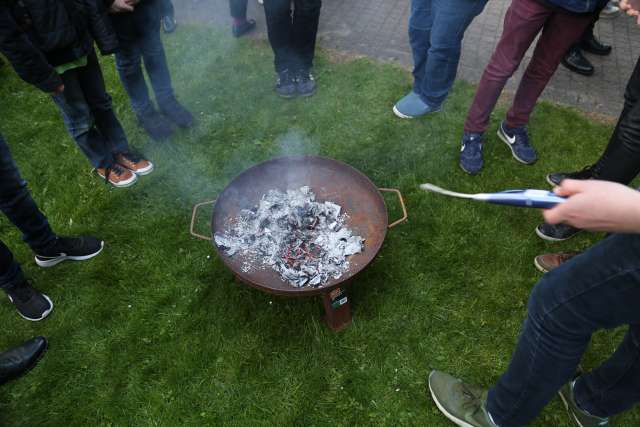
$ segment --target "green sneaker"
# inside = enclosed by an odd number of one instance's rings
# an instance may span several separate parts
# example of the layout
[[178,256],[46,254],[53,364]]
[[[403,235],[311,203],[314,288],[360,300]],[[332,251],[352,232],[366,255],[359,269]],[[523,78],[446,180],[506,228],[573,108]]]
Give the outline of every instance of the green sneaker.
[[564,385],[558,392],[570,416],[575,422],[578,427],[598,427],[609,426],[609,418],[604,418],[596,417],[581,409],[576,402],[573,390],[575,380]]
[[440,411],[450,420],[459,426],[464,427],[497,427],[491,420],[486,410],[487,390],[471,385],[467,385],[460,380],[442,372],[436,371],[432,371],[428,379],[429,387],[432,397]]

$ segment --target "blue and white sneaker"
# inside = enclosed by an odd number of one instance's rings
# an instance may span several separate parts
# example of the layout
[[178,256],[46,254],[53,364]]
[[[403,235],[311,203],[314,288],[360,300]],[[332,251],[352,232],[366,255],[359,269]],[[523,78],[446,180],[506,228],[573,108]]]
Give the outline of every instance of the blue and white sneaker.
[[459,163],[461,168],[466,172],[472,175],[479,173],[483,166],[483,135],[478,133],[469,133],[465,132],[462,138],[461,150]]
[[425,103],[416,92],[412,91],[396,103],[393,107],[393,111],[396,116],[400,118],[409,119],[416,118],[430,113],[439,112],[442,108],[439,106],[434,108]]
[[500,124],[497,134],[500,139],[508,145],[514,158],[521,163],[530,165],[536,162],[537,156],[535,150],[529,141],[529,137],[525,126],[515,128],[511,128],[507,126],[504,120]]

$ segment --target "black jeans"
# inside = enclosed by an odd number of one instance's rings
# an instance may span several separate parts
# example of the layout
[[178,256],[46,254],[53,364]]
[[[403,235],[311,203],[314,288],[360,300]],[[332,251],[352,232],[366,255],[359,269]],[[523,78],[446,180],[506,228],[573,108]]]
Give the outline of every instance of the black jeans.
[[162,0],[161,3],[162,7],[160,8],[162,9],[161,16],[164,17],[168,16],[173,18],[175,14],[174,6],[173,5],[171,0]]
[[[24,241],[36,252],[55,241],[56,236],[50,227],[46,217],[40,211],[28,191],[26,183],[22,178],[13,160],[8,146],[0,134],[0,209],[23,234]],[[22,281],[22,274],[19,265],[15,262],[11,253],[4,243],[0,240],[0,289]]]
[[54,101],[62,112],[63,118],[68,131],[89,160],[94,168],[105,168],[113,165],[113,155],[128,150],[128,142],[124,131],[113,110],[111,97],[107,94],[101,69],[94,50],[88,56],[86,66],[69,70],[61,76],[65,86],[63,93],[53,96]]
[[240,18],[238,19],[246,18],[247,12],[247,8],[248,0],[229,0],[230,14],[233,18]]
[[321,0],[294,0],[294,11],[291,10],[291,0],[264,0],[264,6],[267,25],[268,37],[275,56],[275,66],[276,72],[289,71],[296,72],[300,70],[307,71],[312,68],[321,6]]
[[628,184],[640,173],[640,57],[626,88],[624,99],[624,107],[608,145],[605,151],[595,165],[594,170],[597,178],[621,183]]
[[118,34],[121,49],[115,54],[116,64],[120,79],[129,97],[133,111],[139,116],[153,107],[142,68],[143,61],[152,86],[157,104],[161,107],[174,99],[174,91],[172,85],[171,78],[161,38],[159,25],[150,25],[148,29],[143,29],[130,35],[123,33]]
[[534,288],[528,304],[528,315],[508,369],[489,392],[487,408],[498,425],[502,427],[522,426],[533,420],[563,385],[571,380],[594,332],[628,325],[628,332],[620,346],[606,362],[594,370],[579,377],[574,388],[578,404],[593,415],[607,417],[622,412],[640,401],[640,234],[630,235],[612,235],[544,276]]

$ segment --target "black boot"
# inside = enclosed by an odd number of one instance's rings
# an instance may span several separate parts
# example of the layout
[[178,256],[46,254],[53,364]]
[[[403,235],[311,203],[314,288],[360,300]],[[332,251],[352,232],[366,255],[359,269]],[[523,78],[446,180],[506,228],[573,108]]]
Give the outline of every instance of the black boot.
[[581,49],[585,51],[596,55],[605,56],[610,54],[612,50],[612,46],[603,44],[597,39],[592,32],[588,37],[583,37],[580,44]]
[[194,122],[193,115],[173,97],[165,100],[160,104],[160,110],[168,119],[181,128],[188,128],[192,126]]
[[39,336],[28,341],[19,346],[6,351],[0,355],[0,384],[3,384],[24,374],[34,367],[47,349],[47,340],[43,337]]
[[572,71],[582,75],[589,76],[593,75],[594,71],[594,67],[587,58],[583,55],[581,50],[579,47],[573,46],[569,50],[565,56],[562,60],[562,64],[567,68]]

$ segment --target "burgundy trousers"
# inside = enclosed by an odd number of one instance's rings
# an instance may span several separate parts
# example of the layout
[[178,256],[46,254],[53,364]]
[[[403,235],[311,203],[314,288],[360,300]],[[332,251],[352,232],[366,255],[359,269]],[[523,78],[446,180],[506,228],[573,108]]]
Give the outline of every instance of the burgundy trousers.
[[465,132],[482,133],[486,131],[489,125],[490,115],[506,83],[519,66],[526,52],[540,32],[541,33],[531,60],[521,80],[512,105],[507,115],[507,126],[517,127],[526,125],[538,98],[551,78],[569,47],[579,39],[592,20],[593,16],[574,14],[563,9],[546,5],[538,0],[513,0],[505,16],[503,33],[494,53],[485,69],[473,102],[470,108],[464,127]]

